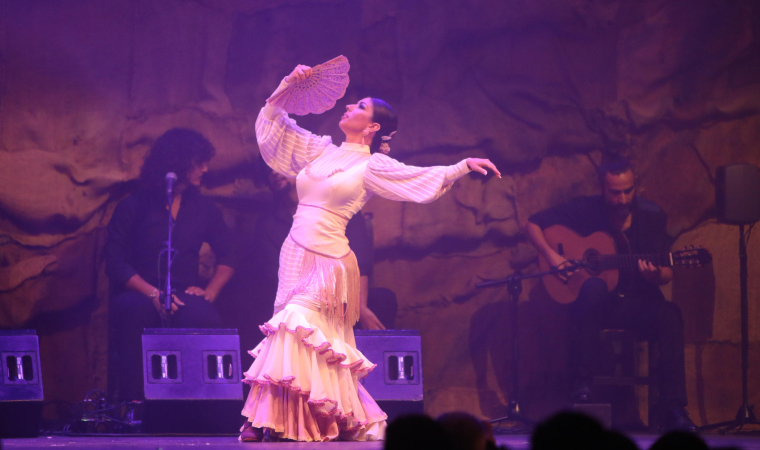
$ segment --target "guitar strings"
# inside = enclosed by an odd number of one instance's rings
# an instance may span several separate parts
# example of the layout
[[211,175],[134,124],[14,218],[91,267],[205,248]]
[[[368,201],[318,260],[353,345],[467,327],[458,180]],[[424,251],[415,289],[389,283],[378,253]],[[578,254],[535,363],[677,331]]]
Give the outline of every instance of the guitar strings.
[[[610,255],[592,254],[587,257],[587,262],[594,265],[600,270],[622,268],[634,268],[638,267],[638,261],[642,260],[654,263],[655,265],[667,267],[672,265],[670,260],[671,252],[664,254],[618,254]],[[699,258],[695,256],[692,261],[690,258],[688,261],[698,264]]]

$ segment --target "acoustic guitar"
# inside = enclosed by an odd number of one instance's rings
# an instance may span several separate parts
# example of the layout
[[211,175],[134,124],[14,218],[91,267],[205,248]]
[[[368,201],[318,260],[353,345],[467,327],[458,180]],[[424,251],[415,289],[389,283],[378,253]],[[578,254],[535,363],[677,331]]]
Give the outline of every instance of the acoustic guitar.
[[[654,254],[633,254],[619,251],[619,247],[626,247],[625,243],[616,244],[616,240],[609,234],[604,232],[596,232],[584,238],[569,228],[559,225],[555,225],[544,229],[544,235],[549,246],[570,262],[577,261],[580,267],[565,280],[556,275],[548,275],[543,277],[544,284],[550,296],[559,303],[566,304],[575,301],[584,282],[591,277],[598,277],[607,284],[608,291],[615,289],[620,281],[621,270],[638,271],[638,260],[650,261],[653,265],[662,267],[683,266],[700,266],[708,263],[713,259],[705,248],[689,248],[668,253]],[[549,262],[539,254],[539,266],[541,271],[547,271],[551,269]]]

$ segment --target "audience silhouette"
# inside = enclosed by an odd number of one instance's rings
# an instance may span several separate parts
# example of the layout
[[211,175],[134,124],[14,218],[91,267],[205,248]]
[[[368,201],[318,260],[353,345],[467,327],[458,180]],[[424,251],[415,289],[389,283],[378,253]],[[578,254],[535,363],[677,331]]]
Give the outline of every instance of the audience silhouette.
[[[443,414],[436,421],[426,415],[409,415],[400,417],[389,425],[386,432],[384,450],[489,450],[506,449],[506,447],[497,447],[490,424],[466,412],[457,411]],[[531,436],[531,450],[584,449],[582,450],[639,450],[638,445],[630,438],[616,430],[607,430],[596,420],[582,413],[566,411],[558,413],[536,426]],[[663,435],[653,443],[649,450],[709,450],[708,446],[697,434],[681,431],[673,431]]]
[[703,440],[697,435],[692,433],[681,431],[672,431],[663,435],[653,443],[649,450],[667,450],[671,449],[686,450],[708,450],[709,448]]
[[387,427],[384,448],[386,450],[453,450],[445,436],[443,426],[427,415],[408,415],[399,417]]
[[461,412],[449,412],[438,417],[437,421],[443,428],[452,450],[487,450],[496,448],[495,442],[490,425],[485,423],[469,413]]

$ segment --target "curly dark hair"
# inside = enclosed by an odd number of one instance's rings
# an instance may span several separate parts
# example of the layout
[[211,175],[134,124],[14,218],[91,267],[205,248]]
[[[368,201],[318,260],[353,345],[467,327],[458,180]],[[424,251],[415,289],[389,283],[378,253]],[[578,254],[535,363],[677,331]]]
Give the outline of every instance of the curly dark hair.
[[386,102],[377,98],[371,98],[373,107],[373,114],[372,121],[380,125],[380,130],[376,132],[370,145],[370,152],[373,153],[379,151],[379,148],[382,143],[381,136],[388,136],[393,132],[397,130],[398,122],[398,117],[394,109]]
[[215,148],[204,136],[193,130],[181,128],[174,128],[167,131],[156,140],[144,162],[140,176],[140,182],[143,188],[151,190],[164,187],[166,183],[165,179],[167,172],[174,172],[177,176],[179,182],[185,181],[188,173],[194,165],[210,161],[215,154]]

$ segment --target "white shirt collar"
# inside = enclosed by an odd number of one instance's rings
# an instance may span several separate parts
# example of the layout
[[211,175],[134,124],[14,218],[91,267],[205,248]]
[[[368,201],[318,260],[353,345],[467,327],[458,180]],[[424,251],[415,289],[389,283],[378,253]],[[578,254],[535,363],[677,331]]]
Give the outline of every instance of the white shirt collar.
[[360,152],[365,153],[371,153],[368,145],[364,145],[355,143],[348,143],[344,142],[338,147],[344,150]]

